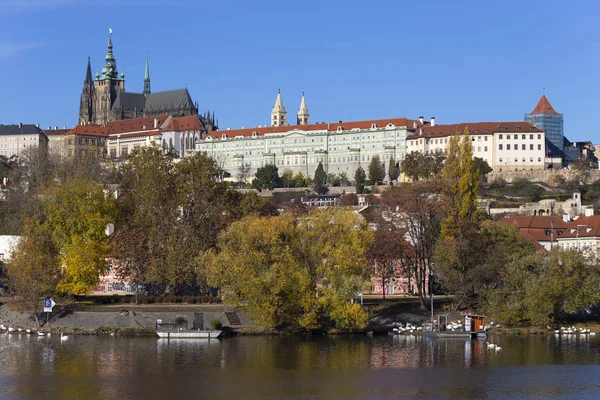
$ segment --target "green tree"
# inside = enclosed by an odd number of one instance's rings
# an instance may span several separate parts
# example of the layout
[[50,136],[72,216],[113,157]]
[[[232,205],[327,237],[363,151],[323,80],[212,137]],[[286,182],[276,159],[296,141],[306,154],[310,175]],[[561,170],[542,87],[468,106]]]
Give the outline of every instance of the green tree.
[[315,172],[314,177],[314,184],[317,185],[325,185],[327,182],[327,175],[321,162],[319,162],[319,164]]
[[272,190],[275,187],[281,186],[281,180],[278,174],[278,167],[272,164],[268,164],[268,165],[258,168],[256,173],[255,178],[252,183],[252,187],[259,190],[266,189]]
[[545,324],[551,321],[556,321],[567,313],[572,313],[597,304],[600,299],[600,276],[597,263],[593,259],[588,259],[581,253],[574,250],[564,250],[557,248],[552,250],[550,254],[539,252],[515,259],[502,271],[499,284],[489,290],[486,294],[486,301],[484,305],[484,311],[495,314],[502,322],[513,323],[528,322],[536,324]]
[[341,186],[348,186],[349,182],[349,180],[346,172],[340,172],[338,175],[338,176],[340,183]]
[[374,155],[371,161],[368,168],[368,174],[369,180],[374,183],[382,181],[384,177],[384,170],[380,159],[378,155]]
[[354,177],[355,181],[355,185],[357,194],[361,194],[363,193],[366,180],[366,175],[364,170],[359,166],[356,171]]
[[19,304],[25,312],[29,313],[35,320],[39,328],[38,316],[41,311],[42,299],[54,294],[60,277],[59,256],[59,250],[49,231],[36,220],[29,219],[25,224],[22,238],[16,247],[11,259],[5,266],[5,272],[11,293],[17,297]]
[[400,172],[399,167],[394,158],[392,157],[389,162],[388,174],[391,181],[396,180],[397,180],[399,176]]
[[293,178],[294,186],[297,187],[305,187],[306,185],[306,179],[304,175],[302,172],[298,172]]
[[411,152],[405,156],[401,163],[401,170],[406,176],[411,178],[413,182],[418,181],[422,173],[421,169],[423,164],[423,155],[418,152]]

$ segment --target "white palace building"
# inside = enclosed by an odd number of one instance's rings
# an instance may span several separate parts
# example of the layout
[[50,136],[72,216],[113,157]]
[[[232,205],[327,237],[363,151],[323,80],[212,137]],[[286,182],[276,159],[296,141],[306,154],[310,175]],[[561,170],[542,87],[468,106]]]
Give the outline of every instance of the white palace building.
[[374,120],[328,123],[310,123],[310,117],[303,94],[295,125],[287,125],[287,114],[279,92],[271,114],[271,126],[209,132],[196,143],[196,151],[204,151],[217,160],[218,164],[233,178],[237,177],[241,165],[250,167],[249,176],[253,176],[257,169],[268,164],[277,165],[280,174],[287,170],[313,177],[320,161],[327,173],[346,173],[349,179],[353,179],[356,170],[360,165],[366,170],[372,158],[378,154],[386,172],[390,158],[400,162],[407,152],[406,138],[426,123],[423,119],[411,120],[404,118],[393,118]]

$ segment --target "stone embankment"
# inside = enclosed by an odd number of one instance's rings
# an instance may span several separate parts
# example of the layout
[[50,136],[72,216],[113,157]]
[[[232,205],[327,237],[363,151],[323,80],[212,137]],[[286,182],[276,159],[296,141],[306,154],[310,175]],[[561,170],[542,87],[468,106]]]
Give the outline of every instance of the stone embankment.
[[[163,324],[174,324],[178,321],[185,320],[188,328],[192,328],[195,319],[201,318],[205,329],[210,329],[218,321],[221,326],[228,326],[235,329],[254,328],[255,326],[244,313],[234,307],[219,305],[118,305],[114,306],[90,306],[77,310],[65,308],[58,312],[50,314],[47,323],[44,315],[40,319],[41,326],[39,330],[46,331],[77,332],[90,333],[124,330],[131,332],[138,330],[147,332],[156,328],[157,320],[162,320]],[[0,309],[0,324],[18,329],[36,329],[35,321],[26,314],[12,309],[4,304]]]

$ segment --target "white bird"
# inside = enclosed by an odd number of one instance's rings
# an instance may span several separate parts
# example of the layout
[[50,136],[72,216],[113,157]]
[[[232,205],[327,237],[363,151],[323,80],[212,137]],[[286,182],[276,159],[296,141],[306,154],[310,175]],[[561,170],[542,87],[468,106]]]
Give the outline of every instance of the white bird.
[[64,335],[61,331],[61,341],[65,341],[68,340],[69,336],[68,338],[68,335]]
[[46,336],[50,337],[51,336],[51,332],[47,332],[46,335]]
[[502,351],[502,347],[498,346],[496,346],[495,349],[496,352],[500,351],[501,349]]
[[596,332],[591,332],[588,334],[592,335],[596,335]]
[[492,343],[486,342],[488,350],[489,349],[493,349],[497,346],[496,345]]
[[14,328],[10,327],[8,327],[8,332],[13,332],[16,330]]
[[31,329],[26,329],[26,331],[25,329],[26,333],[30,334],[32,332]]
[[562,331],[558,330],[553,331],[556,333],[554,334],[560,334],[560,332]]
[[39,336],[45,336],[45,333],[40,331],[38,331],[37,334]]

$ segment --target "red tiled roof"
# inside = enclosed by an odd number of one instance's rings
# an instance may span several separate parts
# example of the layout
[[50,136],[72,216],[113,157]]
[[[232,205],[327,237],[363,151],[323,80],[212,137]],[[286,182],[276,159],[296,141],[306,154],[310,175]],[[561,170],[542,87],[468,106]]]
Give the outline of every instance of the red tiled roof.
[[[109,122],[107,125],[109,135],[136,132],[150,131],[158,128],[171,116],[167,114],[157,116],[123,120]],[[157,126],[155,128],[154,124],[155,118],[157,122]]]
[[71,129],[47,129],[49,130],[44,130],[47,136],[58,136],[67,134],[70,130]]
[[67,133],[70,134],[80,135],[108,137],[108,128],[96,125],[77,125]]
[[208,136],[219,137],[226,133],[229,137],[244,136],[251,136],[255,131],[260,136],[273,133],[285,133],[293,130],[310,131],[319,131],[323,130],[336,131],[340,125],[345,132],[354,128],[363,129],[370,129],[373,123],[382,128],[391,123],[397,126],[405,126],[409,129],[414,129],[414,121],[419,126],[420,124],[418,120],[411,120],[404,118],[391,118],[389,119],[342,122],[301,125],[296,125],[258,128],[260,127],[210,132]]
[[172,118],[166,126],[161,130],[166,131],[178,131],[201,130],[205,130],[205,128],[200,120],[199,116],[195,115],[173,118]]
[[467,126],[471,135],[491,134],[504,132],[515,133],[519,133],[544,132],[530,123],[522,121],[516,122],[471,122],[445,125],[443,124],[432,126],[426,125],[407,137],[407,140],[421,138],[434,138],[452,136],[458,132],[462,134]]
[[504,218],[498,222],[509,225],[516,224],[520,231],[521,235],[530,237],[538,241],[550,241],[551,237],[546,234],[547,230],[553,229],[553,233],[554,240],[564,238],[575,238],[600,237],[600,215],[594,216],[580,217],[575,220],[564,222],[562,218],[555,216],[521,216]]
[[554,110],[554,109],[547,98],[544,93],[539,101],[536,106],[530,114],[543,113],[559,114],[558,112]]

